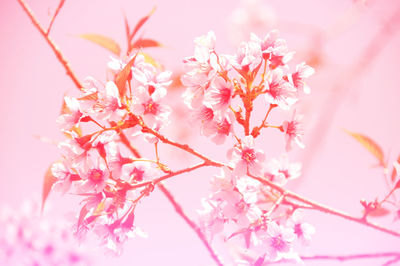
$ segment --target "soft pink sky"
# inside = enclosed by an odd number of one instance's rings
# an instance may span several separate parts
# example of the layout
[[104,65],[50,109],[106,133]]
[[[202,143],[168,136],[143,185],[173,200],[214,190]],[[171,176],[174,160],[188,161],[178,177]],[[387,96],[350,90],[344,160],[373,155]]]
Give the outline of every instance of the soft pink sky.
[[[65,93],[72,92],[75,88],[47,44],[22,11],[16,0],[2,0],[0,4],[0,56],[1,60],[0,83],[0,202],[15,206],[27,197],[40,194],[43,175],[50,163],[58,159],[58,152],[55,146],[39,141],[35,135],[57,140],[63,139],[55,122]],[[323,203],[356,215],[361,212],[360,198],[373,199],[384,194],[386,187],[380,171],[370,166],[375,164],[374,158],[342,130],[347,129],[366,134],[375,139],[393,159],[400,151],[399,91],[400,47],[399,21],[390,31],[393,35],[371,64],[363,70],[362,75],[345,84],[336,115],[329,125],[328,133],[317,149],[306,175],[293,186],[296,191]],[[68,59],[80,79],[90,75],[103,80],[109,52],[75,36],[84,33],[101,33],[125,44],[122,14],[126,14],[132,25],[156,5],[157,11],[145,27],[145,36],[154,38],[167,46],[156,51],[148,50],[159,58],[167,68],[174,70],[180,67],[182,58],[193,53],[193,38],[213,29],[217,36],[217,50],[231,53],[234,49],[228,38],[230,13],[240,5],[240,1],[178,1],[122,1],[67,1],[55,23],[51,35]],[[326,45],[322,47],[324,62],[310,82],[313,94],[308,98],[305,108],[307,125],[306,144],[312,144],[312,129],[320,112],[333,97],[332,88],[345,75],[347,70],[359,57],[385,21],[400,8],[398,1],[370,1],[354,20],[342,20],[353,4],[351,0],[307,1],[276,0],[263,2],[274,12],[281,35],[288,40],[289,47],[296,51],[301,58],[310,46],[308,31],[300,31],[305,25],[332,32]],[[100,256],[98,265],[155,265],[213,265],[205,249],[195,235],[175,213],[160,193],[156,192],[139,206],[136,221],[149,235],[148,239],[131,240],[126,246],[124,255],[117,259]],[[343,254],[385,251],[398,251],[400,240],[354,223],[311,211],[308,220],[318,229],[308,254]],[[208,178],[215,172],[200,170],[194,174],[179,177],[167,183],[178,199],[184,199],[183,206],[192,217],[196,217],[195,210],[200,208],[200,197],[207,195]],[[40,21],[45,25],[58,4],[57,0],[28,1]],[[67,199],[54,194],[52,206],[68,206]],[[342,265],[376,265],[383,261],[351,261]],[[292,158],[307,158],[307,150],[294,152]],[[200,144],[207,143],[202,139],[193,143],[207,152],[210,148]],[[337,265],[337,262],[314,262],[306,265]],[[284,145],[282,137],[270,136],[280,144]],[[400,230],[400,225],[385,221],[389,225]],[[270,146],[266,138],[263,148],[268,151]],[[76,205],[68,210],[78,210]]]

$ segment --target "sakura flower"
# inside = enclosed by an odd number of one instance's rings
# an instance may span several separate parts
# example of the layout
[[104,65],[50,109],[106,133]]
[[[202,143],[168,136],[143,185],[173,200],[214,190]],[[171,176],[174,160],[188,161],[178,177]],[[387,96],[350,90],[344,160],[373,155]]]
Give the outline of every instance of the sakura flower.
[[221,77],[218,77],[213,80],[209,90],[206,92],[205,96],[205,100],[203,101],[204,105],[209,106],[215,111],[224,112],[229,107],[233,93],[233,88],[232,84]]
[[99,98],[95,105],[93,106],[94,110],[98,115],[96,116],[100,119],[104,119],[119,120],[122,115],[123,115],[123,111],[119,109],[122,106],[118,88],[114,82],[110,81],[106,83],[104,90],[101,90],[99,94]]
[[292,228],[287,228],[279,225],[275,222],[269,222],[267,230],[267,235],[268,235],[266,239],[268,259],[272,261],[278,260],[286,254],[290,254],[292,251],[292,244],[295,238],[294,232]]
[[313,68],[307,65],[304,62],[296,66],[296,72],[292,73],[291,77],[294,87],[301,91],[304,91],[304,93],[309,94],[311,91],[309,87],[305,82],[305,79],[313,75],[315,71],[314,70]]
[[282,125],[283,130],[285,134],[286,144],[286,151],[290,150],[292,146],[292,142],[295,141],[297,145],[301,148],[304,148],[305,146],[302,139],[303,131],[301,127],[301,123],[300,122],[302,118],[302,116],[296,115],[296,111],[295,113],[294,111],[293,116],[291,121],[284,121]]
[[239,176],[243,176],[248,172],[254,175],[260,175],[262,168],[262,164],[265,158],[264,153],[260,150],[256,150],[254,147],[254,140],[252,136],[245,136],[241,144],[241,147],[236,147],[228,152],[228,158],[230,158],[231,164],[234,169],[234,173]]
[[315,233],[315,229],[311,224],[304,222],[303,221],[303,213],[298,209],[293,212],[293,213],[289,220],[287,221],[287,225],[295,230],[294,231],[294,232],[297,238],[300,242],[302,244],[308,245],[310,243],[312,235]]
[[73,127],[77,125],[80,121],[83,115],[82,111],[81,110],[80,105],[77,99],[75,98],[65,96],[64,98],[66,113],[63,114],[57,118],[57,122],[61,125],[62,130],[69,130]]
[[138,162],[134,162],[127,164],[126,163],[123,167],[121,179],[122,179],[129,182],[129,183],[136,182],[141,182],[147,180],[155,175],[155,171],[152,168],[149,162],[144,162],[136,161]]
[[109,177],[109,173],[104,164],[98,161],[97,164],[93,164],[85,169],[82,169],[81,177],[83,178],[83,181],[79,189],[83,192],[90,191],[92,190],[97,193],[101,192],[105,187],[106,185],[106,181],[107,181]]
[[165,95],[166,93],[166,86],[169,86],[172,82],[171,78],[172,72],[170,71],[165,71],[157,74],[157,72],[154,66],[147,63],[142,63],[144,64],[139,64],[135,67],[134,67],[132,71],[133,77],[141,85],[148,88],[148,91],[150,95],[157,90],[164,90],[160,94]]
[[171,111],[171,110],[168,106],[161,104],[161,100],[165,95],[165,90],[155,90],[150,96],[149,91],[142,87],[138,87],[136,91],[134,103],[132,107],[134,113],[143,117],[144,121],[148,126],[152,127],[155,123],[160,122],[164,125],[168,123],[168,117]]
[[134,214],[132,210],[128,210],[128,212],[119,219],[115,219],[103,216],[99,218],[100,220],[95,225],[93,230],[96,235],[101,239],[101,243],[110,251],[115,255],[120,255],[122,251],[122,247],[124,243],[128,238],[132,238],[136,236],[146,237],[146,235],[137,227],[133,225],[134,219]]
[[211,183],[213,192],[216,192],[220,190],[232,190],[235,188],[236,184],[236,177],[229,168],[225,167],[224,166],[221,170],[221,175],[216,175],[211,179]]
[[283,74],[281,69],[277,69],[271,73],[272,75],[269,81],[265,83],[266,87],[266,92],[265,97],[267,102],[271,104],[275,104],[283,109],[288,110],[297,100],[295,96],[296,89],[288,82],[283,78]]
[[235,120],[232,113],[228,113],[227,115],[222,116],[220,115],[215,117],[212,121],[207,121],[209,122],[204,125],[203,133],[207,136],[213,136],[212,141],[218,145],[223,144],[226,138],[226,137],[233,133],[233,123]]
[[216,205],[216,203],[208,199],[202,199],[202,205],[204,209],[198,211],[200,217],[199,218],[199,225],[203,232],[205,232],[209,239],[212,240],[214,236],[222,231],[223,231],[225,220],[220,210]]
[[262,59],[262,55],[260,47],[260,44],[256,42],[251,41],[249,42],[242,42],[237,52],[236,57],[236,64],[238,68],[245,72],[249,70],[251,71],[255,68],[260,64]]
[[73,181],[76,181],[81,179],[79,175],[76,173],[67,165],[68,161],[64,161],[66,162],[57,162],[52,165],[51,170],[52,174],[57,180],[54,185],[54,189],[59,191],[64,194],[65,193],[69,190],[71,186]]
[[250,38],[251,40],[260,44],[261,51],[263,55],[264,60],[269,60],[271,56],[271,55],[274,51],[274,49],[275,43],[277,39],[278,32],[277,30],[273,30],[266,35],[264,39],[260,39],[256,34],[252,33]]
[[195,44],[194,58],[199,62],[204,63],[208,61],[209,59],[210,51],[212,51],[215,47],[216,37],[214,31],[210,31],[206,34],[208,35],[203,35],[195,38],[194,42]]
[[280,185],[282,185],[286,184],[287,180],[294,179],[299,177],[301,173],[301,164],[299,163],[291,163],[290,164],[289,159],[287,154],[282,154],[278,160],[274,158],[270,160],[266,166],[266,171],[264,175],[266,177],[271,181],[276,183]]

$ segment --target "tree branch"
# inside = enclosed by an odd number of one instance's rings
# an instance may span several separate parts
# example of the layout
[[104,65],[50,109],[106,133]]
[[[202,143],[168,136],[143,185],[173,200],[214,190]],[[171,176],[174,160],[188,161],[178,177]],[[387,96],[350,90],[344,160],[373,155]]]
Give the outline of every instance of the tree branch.
[[82,90],[83,87],[74,73],[70,67],[68,62],[63,55],[59,49],[56,45],[51,39],[38,21],[35,17],[33,13],[24,0],[17,0],[25,12],[29,17],[31,20],[33,24],[39,31],[45,39],[53,51],[56,56],[58,60],[64,67],[66,71],[66,73],[71,79],[75,85],[78,89]]
[[[389,265],[394,262],[396,262],[400,260],[400,253],[396,252],[386,252],[382,253],[364,253],[360,254],[342,255],[337,256],[333,255],[325,255],[305,256],[301,256],[302,261],[324,260],[336,260],[342,262],[346,261],[363,259],[380,258],[390,258],[390,260],[386,263],[383,265]],[[277,264],[291,262],[291,260],[290,260],[285,259],[274,262],[270,262],[269,264]]]
[[158,186],[159,188],[169,200],[172,204],[174,206],[175,210],[186,222],[195,232],[202,242],[207,249],[212,258],[216,263],[217,265],[222,266],[223,266],[223,264],[216,253],[215,252],[208,242],[205,236],[200,228],[185,214],[182,208],[177,202],[171,193],[167,189],[163,184],[159,183]]
[[65,2],[65,0],[61,0],[51,20],[47,30],[46,33],[46,35],[49,35],[51,29],[56,17],[63,6]]

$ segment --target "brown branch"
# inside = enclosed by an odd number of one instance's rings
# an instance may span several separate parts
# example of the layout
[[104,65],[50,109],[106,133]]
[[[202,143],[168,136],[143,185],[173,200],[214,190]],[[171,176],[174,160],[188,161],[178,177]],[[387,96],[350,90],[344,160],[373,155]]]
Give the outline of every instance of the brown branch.
[[386,233],[400,238],[400,233],[389,229],[385,227],[369,222],[361,217],[355,217],[343,212],[324,205],[314,201],[301,196],[295,193],[285,189],[273,183],[266,179],[258,177],[252,175],[248,175],[258,181],[275,189],[281,193],[284,194],[286,198],[291,198],[308,205],[312,207],[312,209],[322,212],[334,215],[369,227]]
[[203,160],[211,166],[221,167],[225,165],[222,163],[217,162],[203,155],[192,148],[189,145],[185,144],[181,144],[173,141],[162,135],[158,132],[150,128],[145,125],[142,125],[142,132],[145,133],[149,133],[155,136],[161,141],[164,143],[174,146],[187,152]]
[[51,20],[47,30],[46,33],[46,35],[49,35],[50,31],[55,20],[55,19],[59,13],[59,12],[63,6],[65,2],[65,0],[61,0]]
[[17,0],[25,12],[29,17],[31,20],[33,24],[39,31],[45,39],[53,51],[56,56],[58,60],[64,67],[66,71],[66,73],[71,79],[75,85],[78,89],[82,90],[83,87],[74,73],[70,67],[68,62],[63,55],[59,49],[47,34],[43,27],[41,25],[35,17],[33,13],[24,0]]
[[[345,261],[354,260],[364,259],[381,258],[392,258],[391,260],[384,264],[385,265],[389,265],[394,262],[396,262],[400,260],[400,253],[396,252],[386,252],[382,253],[365,253],[361,254],[343,255],[336,256],[334,255],[325,255],[305,256],[301,256],[302,261],[324,260],[336,260],[341,262]],[[267,263],[270,264],[277,264],[291,262],[291,260],[290,260],[285,259],[274,262]]]
[[136,189],[142,187],[151,185],[155,185],[165,180],[178,175],[185,173],[190,172],[197,169],[205,166],[209,166],[209,164],[205,162],[203,163],[197,164],[193,166],[178,170],[178,171],[171,172],[158,178],[151,181],[147,181],[132,185],[129,185],[128,189]]
[[127,147],[136,158],[141,158],[141,156],[139,152],[136,148],[132,146],[130,142],[126,136],[121,130],[119,134],[121,142]]
[[[172,205],[178,215],[180,215],[189,226],[197,235],[203,243],[212,258],[218,265],[223,266],[222,262],[221,262],[216,253],[208,242],[205,236],[195,222],[194,222],[184,213],[183,209],[179,203],[175,199],[171,192],[161,183],[161,181],[176,175],[182,174],[183,173],[192,171],[196,169],[207,165],[206,163],[202,163],[173,173],[170,173],[151,182],[140,183],[144,186],[157,184],[158,187],[161,191],[166,197]],[[123,132],[121,130],[120,136],[122,143],[133,153],[136,158],[141,158],[140,153],[131,144]]]
[[186,222],[195,232],[209,252],[212,258],[216,263],[217,265],[222,266],[223,266],[223,264],[207,240],[200,227],[189,218],[184,212],[182,208],[177,202],[173,196],[165,186],[160,183],[158,185],[159,188],[169,200],[172,204],[174,206],[175,210]]

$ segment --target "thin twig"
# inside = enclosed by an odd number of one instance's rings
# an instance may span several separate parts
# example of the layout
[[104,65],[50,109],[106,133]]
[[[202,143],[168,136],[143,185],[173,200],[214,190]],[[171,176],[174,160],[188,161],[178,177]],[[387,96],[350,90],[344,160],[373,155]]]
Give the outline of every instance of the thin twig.
[[312,209],[322,212],[331,214],[336,216],[341,217],[347,220],[353,221],[386,233],[400,238],[400,233],[370,222],[369,222],[361,217],[355,217],[343,212],[324,205],[314,201],[301,196],[295,193],[285,189],[284,188],[273,183],[266,179],[258,177],[252,175],[248,175],[258,181],[275,189],[281,193],[285,193],[285,197],[294,199],[300,202],[308,205],[312,207]]
[[[383,253],[364,253],[360,254],[342,255],[337,256],[333,255],[325,255],[305,256],[301,256],[302,261],[324,260],[336,260],[341,262],[345,261],[354,260],[366,259],[379,258],[392,258],[388,262],[383,265],[391,265],[387,263],[392,263],[396,262],[400,260],[400,253],[396,252],[385,252]],[[288,260],[285,259],[274,262],[267,263],[270,264],[277,264],[291,262],[291,260]]]
[[35,17],[33,13],[24,0],[17,0],[25,12],[29,17],[31,20],[33,24],[39,31],[45,39],[53,51],[59,61],[64,67],[68,76],[69,76],[75,85],[78,89],[82,90],[83,87],[74,73],[70,67],[68,62],[63,55],[59,49],[56,45],[46,33],[46,32],[38,21]]
[[47,37],[49,34],[56,17],[63,6],[66,0],[61,0],[51,20],[47,30],[46,33]]
[[169,200],[172,204],[174,206],[175,210],[186,222],[195,232],[202,242],[207,249],[212,258],[216,263],[217,265],[222,266],[223,266],[223,264],[218,256],[210,245],[202,231],[197,224],[192,221],[184,212],[182,208],[177,202],[173,196],[167,189],[165,186],[160,183],[158,185],[159,188]]

